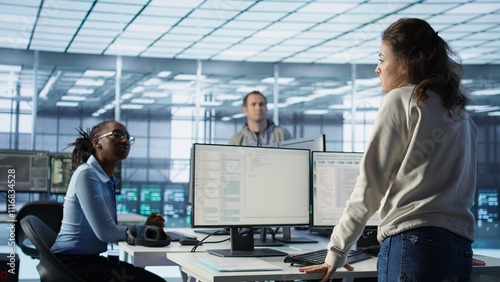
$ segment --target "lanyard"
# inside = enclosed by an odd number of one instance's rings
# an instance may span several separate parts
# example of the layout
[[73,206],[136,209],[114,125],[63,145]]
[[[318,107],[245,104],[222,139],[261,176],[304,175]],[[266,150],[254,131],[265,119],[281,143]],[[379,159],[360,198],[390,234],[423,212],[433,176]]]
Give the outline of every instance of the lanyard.
[[[265,135],[266,137],[266,144],[264,145],[268,145],[269,143],[269,126],[268,128],[267,126]],[[257,142],[257,147],[259,147],[263,145],[260,140],[259,135],[259,133],[254,133],[256,134]]]

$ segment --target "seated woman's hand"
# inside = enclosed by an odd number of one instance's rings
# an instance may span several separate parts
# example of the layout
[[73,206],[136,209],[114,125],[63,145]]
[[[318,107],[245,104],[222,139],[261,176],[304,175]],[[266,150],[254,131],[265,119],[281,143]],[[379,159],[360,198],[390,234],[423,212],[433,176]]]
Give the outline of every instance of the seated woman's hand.
[[146,221],[146,225],[153,225],[161,227],[164,227],[165,220],[162,214],[156,213],[158,212],[152,212],[148,217]]

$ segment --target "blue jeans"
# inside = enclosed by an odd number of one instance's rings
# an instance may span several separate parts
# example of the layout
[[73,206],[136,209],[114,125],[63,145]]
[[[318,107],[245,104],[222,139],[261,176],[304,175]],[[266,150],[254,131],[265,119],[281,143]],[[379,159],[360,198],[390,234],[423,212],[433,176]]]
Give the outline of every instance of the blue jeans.
[[449,281],[470,281],[472,268],[472,249],[470,241],[444,229],[435,227],[422,227],[409,230],[393,236],[387,237],[382,243],[378,257],[377,269],[379,282],[390,282],[401,281],[405,282],[416,281],[429,282],[434,281],[438,282]]

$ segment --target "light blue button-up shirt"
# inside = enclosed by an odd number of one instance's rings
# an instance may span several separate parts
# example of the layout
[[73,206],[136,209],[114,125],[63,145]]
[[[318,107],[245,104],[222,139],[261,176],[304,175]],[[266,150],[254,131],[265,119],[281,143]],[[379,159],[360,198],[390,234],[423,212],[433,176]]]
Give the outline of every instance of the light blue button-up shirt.
[[64,205],[64,211],[61,230],[54,244],[51,249],[53,253],[74,254],[97,254],[107,251],[107,242],[125,241],[127,226],[122,226],[117,224],[115,189],[118,181],[114,176],[110,178],[104,171],[95,157],[91,156],[86,163],[80,165],[72,175],[65,198]]

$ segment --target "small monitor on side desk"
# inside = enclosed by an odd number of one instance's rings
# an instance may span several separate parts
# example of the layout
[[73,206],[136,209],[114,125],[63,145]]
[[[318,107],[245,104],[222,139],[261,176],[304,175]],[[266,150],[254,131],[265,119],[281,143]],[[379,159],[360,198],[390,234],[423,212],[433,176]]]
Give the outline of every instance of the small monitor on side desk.
[[[359,175],[359,167],[363,154],[352,152],[313,152],[313,157],[312,186],[313,190],[312,201],[312,223],[311,230],[329,236],[334,225],[337,224],[344,210],[356,183],[356,180]],[[358,247],[366,247],[370,245],[377,244],[376,237],[376,228],[379,222],[378,214],[375,214],[367,223],[365,232],[358,242]]]
[[6,191],[13,189],[17,192],[27,192],[48,193],[49,168],[49,153],[46,151],[31,151],[9,150],[0,150],[0,191]]
[[194,144],[194,166],[192,216],[192,228],[224,228],[229,227],[231,231],[231,249],[211,250],[210,253],[221,256],[285,256],[285,253],[268,248],[255,248],[253,233],[253,227],[292,226],[308,225],[310,221],[310,176],[309,161],[310,151],[301,149],[291,149],[201,144]]
[[[50,175],[49,192],[54,195],[61,194],[63,195],[66,194],[70,181],[72,173],[72,164],[71,153],[64,153],[60,152],[58,153],[50,153]],[[113,174],[119,181],[117,186],[115,190],[115,194],[120,194],[122,185],[121,180],[121,161],[116,166]]]
[[498,188],[492,186],[488,187],[477,187],[476,192],[476,197],[473,208],[473,212],[476,219],[475,234],[475,239],[473,244],[473,248],[500,248],[500,243],[498,239],[500,236],[500,219],[499,215],[500,211],[499,200],[499,195]]

